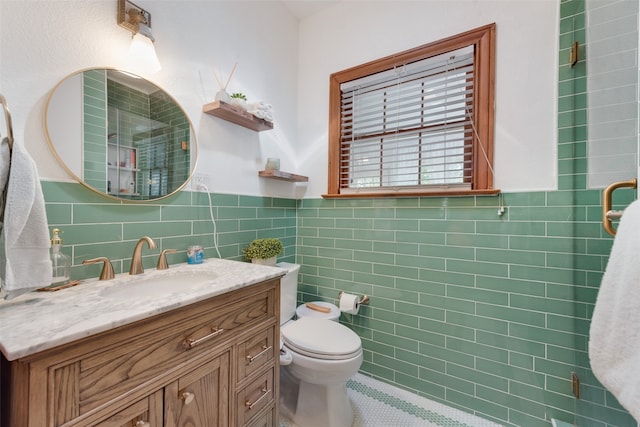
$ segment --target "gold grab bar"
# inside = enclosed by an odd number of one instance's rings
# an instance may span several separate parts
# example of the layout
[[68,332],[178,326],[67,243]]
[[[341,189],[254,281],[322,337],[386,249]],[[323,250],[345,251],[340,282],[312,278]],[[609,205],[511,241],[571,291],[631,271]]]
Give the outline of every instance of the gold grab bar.
[[14,140],[13,135],[12,122],[10,113],[6,99],[1,93],[0,96],[0,103],[2,106],[4,111],[5,117],[7,136],[6,138],[10,149],[12,149]]
[[616,231],[612,225],[612,220],[616,220],[622,218],[622,211],[616,211],[612,210],[612,195],[613,191],[619,188],[637,188],[637,179],[632,179],[632,180],[616,182],[609,185],[603,192],[603,203],[602,220],[604,229],[613,236],[616,236]]

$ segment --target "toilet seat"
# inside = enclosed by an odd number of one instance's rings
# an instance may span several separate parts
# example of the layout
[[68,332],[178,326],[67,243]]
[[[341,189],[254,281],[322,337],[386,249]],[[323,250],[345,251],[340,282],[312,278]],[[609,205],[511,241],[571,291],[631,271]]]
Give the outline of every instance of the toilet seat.
[[326,319],[310,318],[304,317],[296,321],[291,322],[281,329],[281,335],[285,345],[292,351],[311,357],[319,359],[332,360],[337,360],[348,359],[355,357],[361,352],[361,341],[358,335],[350,329],[343,325]]

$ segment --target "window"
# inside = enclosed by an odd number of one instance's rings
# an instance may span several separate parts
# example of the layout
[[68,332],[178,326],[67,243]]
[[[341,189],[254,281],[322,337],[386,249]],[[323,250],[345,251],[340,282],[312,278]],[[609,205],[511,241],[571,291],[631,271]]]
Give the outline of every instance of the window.
[[468,32],[333,74],[330,81],[329,168],[329,185],[327,197],[357,197],[497,193],[493,187],[493,100],[495,23]]

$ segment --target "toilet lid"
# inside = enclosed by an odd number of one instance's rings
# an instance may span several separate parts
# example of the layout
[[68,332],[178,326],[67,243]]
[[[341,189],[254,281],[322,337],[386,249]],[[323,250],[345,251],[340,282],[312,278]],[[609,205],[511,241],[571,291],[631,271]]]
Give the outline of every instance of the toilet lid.
[[361,341],[358,335],[347,327],[331,320],[305,317],[290,323],[281,329],[281,335],[284,342],[291,350],[313,357],[325,359],[344,359],[354,357],[361,351]]
[[324,313],[313,309],[308,307],[304,304],[299,305],[296,309],[296,314],[298,318],[307,317],[311,317],[322,318],[335,321],[337,322],[340,316],[340,310],[334,304],[323,301],[314,301],[310,304],[312,304],[325,308],[329,309],[329,313]]

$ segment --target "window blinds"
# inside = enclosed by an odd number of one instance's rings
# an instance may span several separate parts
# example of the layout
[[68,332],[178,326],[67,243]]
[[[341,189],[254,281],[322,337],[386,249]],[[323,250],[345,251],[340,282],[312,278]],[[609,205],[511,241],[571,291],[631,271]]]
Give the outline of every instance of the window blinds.
[[470,188],[473,129],[474,55],[473,46],[464,48],[341,84],[340,188],[343,192],[388,189],[403,190],[450,187]]

